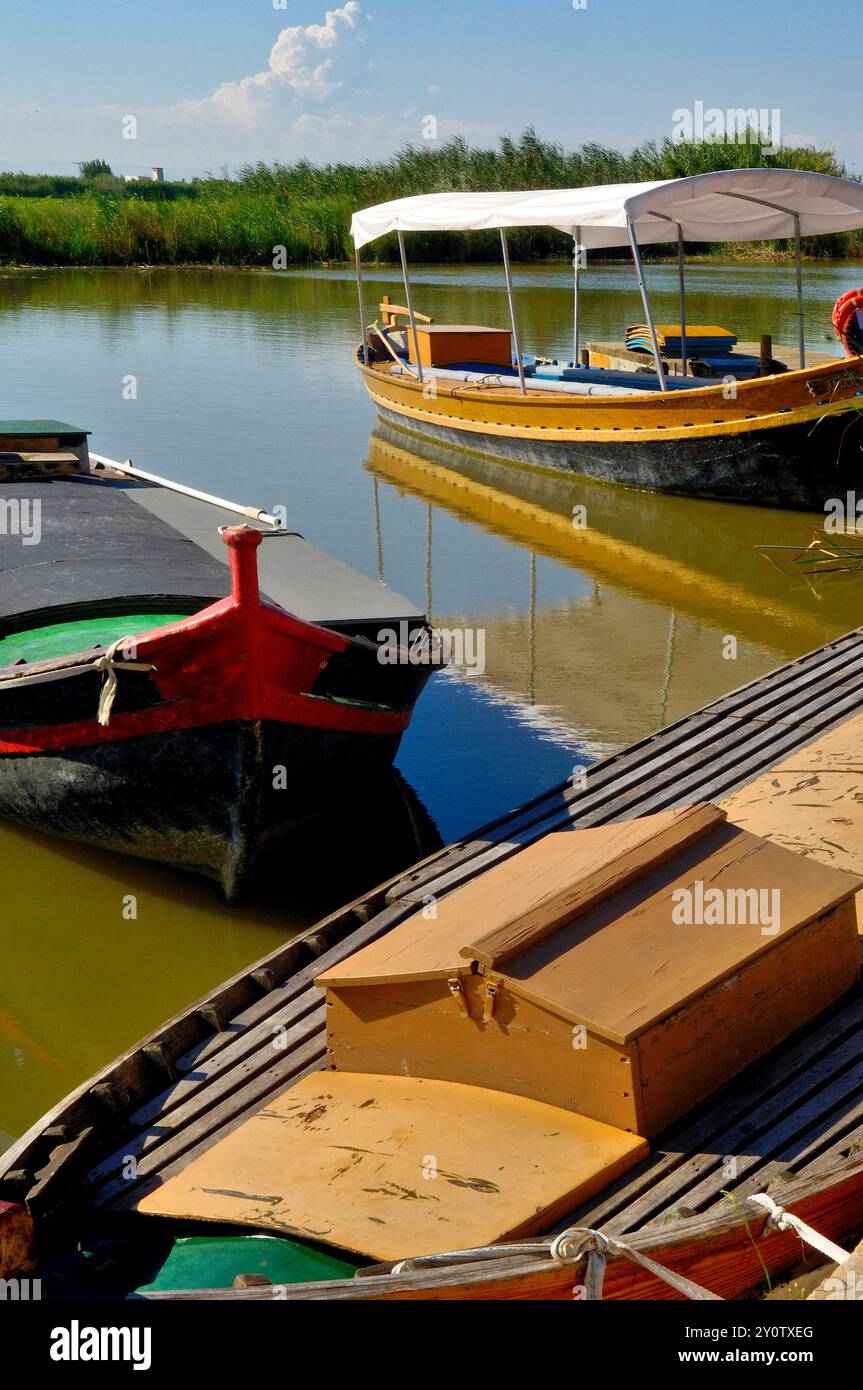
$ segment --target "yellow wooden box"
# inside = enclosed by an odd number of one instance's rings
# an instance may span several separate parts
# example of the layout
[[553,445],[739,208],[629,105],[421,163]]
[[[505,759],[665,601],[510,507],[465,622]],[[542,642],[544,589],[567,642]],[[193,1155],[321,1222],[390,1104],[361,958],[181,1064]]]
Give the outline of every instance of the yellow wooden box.
[[[455,363],[478,363],[494,367],[513,367],[511,331],[474,325],[455,325],[421,324],[417,327],[420,361],[424,367],[445,367]],[[412,361],[415,355],[412,332],[408,327],[406,334],[409,355]]]
[[[728,824],[722,811],[709,805],[668,812],[625,823],[547,836],[460,889],[422,909],[393,931],[348,958],[318,980],[327,990],[328,1065],[341,1070],[453,1080],[530,1097],[650,1138],[830,1004],[857,981],[861,968],[853,897],[860,881]],[[726,920],[684,922],[688,903],[695,918],[723,916]]]

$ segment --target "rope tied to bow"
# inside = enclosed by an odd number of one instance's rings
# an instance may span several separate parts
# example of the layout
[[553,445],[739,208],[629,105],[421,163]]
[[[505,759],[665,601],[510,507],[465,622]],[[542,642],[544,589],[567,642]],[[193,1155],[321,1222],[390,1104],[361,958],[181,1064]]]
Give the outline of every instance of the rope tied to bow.
[[137,671],[144,672],[153,670],[153,664],[124,659],[117,660],[118,652],[124,647],[135,642],[135,637],[125,636],[117,639],[91,664],[91,668],[103,672],[104,678],[100,693],[97,714],[98,723],[103,727],[108,727],[118,687],[118,671]]

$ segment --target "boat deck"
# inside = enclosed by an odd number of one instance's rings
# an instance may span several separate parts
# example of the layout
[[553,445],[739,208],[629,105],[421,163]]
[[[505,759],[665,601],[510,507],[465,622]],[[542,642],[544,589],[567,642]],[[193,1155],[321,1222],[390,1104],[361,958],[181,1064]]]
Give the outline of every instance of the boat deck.
[[404,596],[322,552],[298,534],[284,534],[233,512],[153,484],[75,474],[27,480],[27,505],[40,507],[40,544],[22,545],[17,535],[0,536],[0,623],[15,629],[63,619],[69,608],[86,602],[119,612],[140,610],[143,603],[174,607],[177,597],[192,610],[229,594],[229,552],[218,533],[219,526],[253,525],[267,537],[258,554],[258,570],[262,594],[302,619],[348,632],[376,635],[379,629],[405,620],[422,621],[422,612]]
[[662,1138],[638,1167],[562,1223],[586,1225],[619,1235],[679,1217],[729,1211],[757,1192],[770,1191],[781,1204],[781,1187],[794,1178],[813,1176],[852,1154],[863,1151],[863,991],[856,990],[839,1007],[752,1066]]
[[[428,894],[442,895],[554,830],[596,825],[707,799],[722,802],[798,753],[847,738],[852,754],[863,705],[863,629],[858,629],[709,705],[592,767],[585,788],[562,784],[356,901],[223,985],[73,1093],[0,1158],[0,1196],[27,1202],[37,1219],[86,1183],[89,1205],[105,1215],[134,1209],[140,1199],[302,1077],[325,1066],[324,1001],[314,979],[406,918]],[[637,1230],[687,1210],[707,1213],[732,1200],[796,1174],[809,1174],[863,1144],[863,992],[858,991],[741,1075],[657,1141],[649,1159],[578,1213],[578,1219],[616,1232]],[[826,846],[836,837],[829,822],[823,835]]]
[[[83,1088],[70,1112],[56,1120],[73,1128],[82,1123],[93,1097],[126,1113],[115,1151],[88,1165],[90,1198],[99,1207],[126,1209],[297,1079],[325,1064],[324,1003],[313,979],[405,918],[429,894],[439,895],[476,876],[551,830],[594,825],[706,799],[719,800],[863,710],[863,628],[781,668],[593,767],[584,790],[565,784],[432,857],[370,898],[354,904],[217,991],[103,1076],[102,1086]],[[709,1209],[729,1187],[760,1186],[789,1168],[803,1172],[856,1142],[863,1129],[863,1070],[859,1059],[863,1001],[858,995],[744,1075],[661,1142],[639,1171],[581,1216],[619,1230],[658,1219],[681,1205]],[[26,1161],[27,1139],[11,1151],[18,1165]],[[134,1180],[126,1176],[130,1154],[138,1162]],[[50,1165],[39,1179],[39,1187],[56,1169]],[[282,1039],[278,1052],[272,1046],[276,1030]],[[723,1163],[738,1163],[736,1178]]]
[[370,578],[315,547],[299,534],[274,535],[272,528],[235,513],[153,485],[130,483],[122,485],[122,491],[141,507],[196,544],[227,568],[228,552],[217,531],[220,526],[247,524],[257,528],[268,538],[258,551],[258,570],[262,592],[273,601],[304,620],[332,627],[349,627],[352,631],[365,625],[386,626],[403,619],[422,621],[423,614],[416,605],[381,581]]

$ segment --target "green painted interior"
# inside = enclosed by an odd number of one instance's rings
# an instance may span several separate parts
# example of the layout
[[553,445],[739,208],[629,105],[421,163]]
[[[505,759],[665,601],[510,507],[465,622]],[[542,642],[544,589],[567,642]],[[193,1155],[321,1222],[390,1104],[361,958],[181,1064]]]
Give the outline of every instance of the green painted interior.
[[88,435],[89,431],[63,422],[49,419],[37,420],[10,420],[0,419],[0,436],[9,435],[21,437],[57,436],[71,436],[78,437]]
[[137,1292],[208,1288],[230,1288],[238,1274],[263,1274],[274,1284],[302,1283],[328,1279],[351,1278],[360,1264],[322,1252],[292,1240],[266,1235],[228,1237],[182,1237],[176,1240],[165,1262],[152,1281]]
[[43,661],[90,650],[97,645],[105,648],[119,638],[141,634],[183,620],[188,614],[166,613],[132,613],[110,617],[94,617],[17,632],[0,639],[0,666],[9,665],[23,659],[29,662]]

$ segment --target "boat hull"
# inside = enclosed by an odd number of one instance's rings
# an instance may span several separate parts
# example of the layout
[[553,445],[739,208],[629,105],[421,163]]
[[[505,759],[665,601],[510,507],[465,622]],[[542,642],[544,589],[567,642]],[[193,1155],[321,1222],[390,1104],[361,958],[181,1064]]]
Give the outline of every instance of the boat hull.
[[416,700],[432,670],[429,664],[383,664],[378,646],[303,621],[260,599],[254,557],[260,534],[242,526],[225,535],[231,550],[232,595],[188,617],[139,635],[108,650],[5,668],[0,674],[0,814],[36,830],[197,871],[217,880],[230,903],[242,897],[264,852],[345,798],[368,786],[392,763]]
[[743,501],[754,505],[823,511],[828,500],[863,488],[863,363],[856,359],[850,363],[735,384],[733,400],[724,399],[722,384],[664,396],[650,391],[638,396],[564,398],[536,392],[523,399],[512,390],[438,383],[434,392],[425,393],[416,381],[360,366],[381,420],[418,437],[535,470],[567,474],[644,490],[695,497]]
[[400,744],[401,734],[359,734],[263,720],[233,720],[201,727],[162,732],[52,753],[0,757],[0,814],[32,829],[76,842],[174,866],[217,880],[228,903],[240,902],[253,882],[260,860],[330,809],[335,787],[341,800],[361,799],[390,766]]
[[710,440],[633,442],[626,446],[607,443],[546,443],[508,439],[410,421],[392,411],[378,410],[381,420],[419,437],[518,465],[654,492],[791,509],[823,511],[827,500],[863,488],[863,419],[858,415],[825,420],[814,437],[809,425],[791,425],[780,431],[751,432],[739,440],[732,451],[723,442]]

